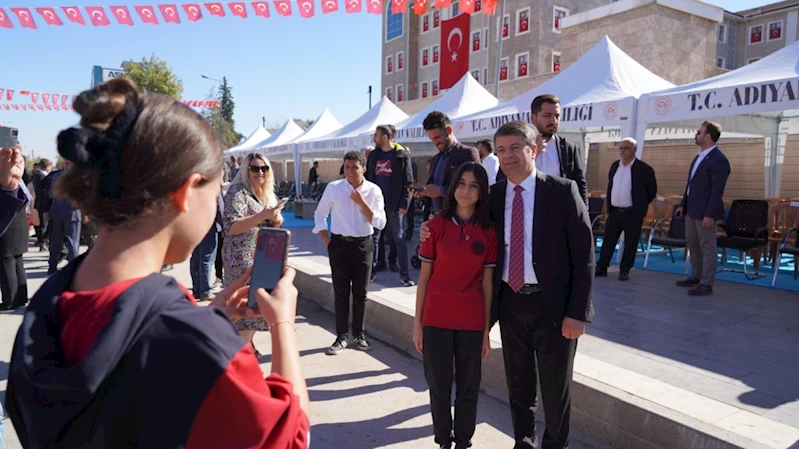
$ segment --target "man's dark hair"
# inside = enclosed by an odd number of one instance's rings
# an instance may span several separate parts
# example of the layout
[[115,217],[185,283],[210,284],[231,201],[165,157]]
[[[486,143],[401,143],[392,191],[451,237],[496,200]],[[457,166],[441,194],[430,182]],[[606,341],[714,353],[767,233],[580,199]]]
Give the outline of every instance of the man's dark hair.
[[477,140],[477,146],[483,146],[489,151],[489,155],[494,153],[494,144],[491,140],[487,139]]
[[531,105],[531,114],[536,115],[540,112],[544,103],[547,103],[555,105],[559,105],[560,101],[558,97],[553,94],[545,94],[537,96],[532,102]]
[[711,140],[715,143],[717,143],[720,137],[722,131],[722,127],[719,123],[711,121],[706,121],[701,124],[706,127],[706,131],[709,136],[710,134]]
[[391,125],[383,124],[385,125],[379,125],[375,128],[378,130],[384,135],[390,137],[388,138],[392,138],[392,129]]
[[397,132],[395,125],[389,124],[385,126],[387,126],[391,132],[390,137],[392,140],[396,138]]
[[363,153],[359,151],[349,151],[344,156],[344,161],[350,160],[351,161],[358,161],[362,167],[366,167],[366,161],[365,157]]
[[488,199],[489,197],[489,186],[487,173],[481,165],[471,161],[465,163],[460,166],[454,175],[443,200],[441,215],[445,218],[450,219],[456,216],[458,204],[455,198],[455,192],[459,184],[464,173],[469,172],[473,173],[479,187],[479,196],[475,208],[473,219],[475,224],[482,227],[487,227],[491,225],[490,212]]
[[51,168],[53,164],[52,161],[46,158],[42,158],[39,162],[39,166],[43,168]]
[[533,147],[535,144],[536,135],[533,127],[526,122],[520,121],[512,121],[503,125],[495,132],[494,141],[496,142],[497,137],[502,136],[519,136],[524,138],[527,145]]
[[451,126],[451,122],[449,118],[445,113],[438,111],[433,111],[427,115],[423,122],[423,129],[427,131],[435,129],[445,129],[449,126]]
[[314,161],[313,164],[313,166],[318,166],[319,162],[318,161]]

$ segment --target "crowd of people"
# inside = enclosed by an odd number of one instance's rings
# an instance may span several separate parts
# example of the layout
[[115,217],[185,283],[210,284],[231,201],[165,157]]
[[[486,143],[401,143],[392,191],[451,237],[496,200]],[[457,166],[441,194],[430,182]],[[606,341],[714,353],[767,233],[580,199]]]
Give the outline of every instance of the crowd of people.
[[[25,207],[37,210],[36,247],[50,249],[49,278],[31,299],[15,342],[9,370],[6,407],[23,447],[63,446],[220,447],[305,448],[310,442],[309,402],[294,330],[297,296],[290,267],[272,292],[257,290],[258,311],[246,307],[257,233],[262,227],[281,227],[284,221],[269,160],[257,153],[225,162],[221,146],[207,122],[186,106],[159,94],[143,93],[128,79],[114,79],[81,94],[73,103],[82,123],[59,134],[58,151],[65,161],[63,169],[50,173],[52,162],[41,159],[27,189],[23,159],[17,147],[0,151],[0,279],[4,308],[16,308],[29,302],[22,256],[28,249],[29,228]],[[373,152],[352,151],[343,156],[343,178],[327,184],[316,209],[314,230],[328,250],[335,297],[336,337],[327,354],[338,355],[350,346],[365,351],[372,349],[365,328],[368,284],[385,260],[385,245],[394,247],[401,285],[417,287],[412,343],[423,357],[423,374],[429,386],[434,442],[441,448],[468,449],[475,431],[482,361],[490,351],[489,330],[499,322],[516,449],[536,447],[534,413],[539,383],[546,421],[541,448],[566,449],[570,438],[571,381],[577,342],[594,313],[591,296],[595,276],[604,276],[621,232],[626,236],[619,279],[628,280],[646,209],[658,191],[653,168],[635,158],[636,140],[627,137],[619,144],[620,160],[611,166],[607,196],[609,214],[600,258],[596,261],[582,150],[558,134],[561,107],[557,96],[541,95],[531,103],[531,124],[512,120],[474,148],[458,141],[449,118],[439,111],[428,114],[422,126],[438,152],[429,162],[427,183],[420,184],[409,150],[395,141],[396,129],[389,124],[376,127]],[[695,136],[701,151],[692,164],[678,216],[684,215],[693,265],[692,277],[677,284],[691,286],[691,295],[711,294],[716,261],[710,250],[715,234],[706,223],[719,219],[729,164],[716,146],[722,129],[716,123],[704,122]],[[408,268],[408,210],[420,201],[430,216],[419,229],[421,271],[415,283]],[[262,376],[253,337],[256,331],[271,332],[271,375]],[[165,266],[191,259],[192,291],[162,273]],[[77,247],[84,221],[98,228],[91,250],[78,256]],[[62,256],[69,260],[65,269],[55,270]],[[451,413],[453,381],[455,385],[455,417]],[[210,283],[213,269],[223,286]],[[221,188],[225,179],[231,183],[224,196]],[[197,301],[209,301],[211,307],[197,307]]]

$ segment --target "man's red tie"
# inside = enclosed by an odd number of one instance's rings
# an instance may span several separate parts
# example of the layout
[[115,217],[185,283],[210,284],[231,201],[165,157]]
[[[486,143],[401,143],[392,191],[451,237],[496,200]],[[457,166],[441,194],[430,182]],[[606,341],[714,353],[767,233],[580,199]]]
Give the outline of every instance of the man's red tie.
[[509,257],[508,276],[508,285],[516,292],[520,291],[524,285],[524,255],[525,251],[524,240],[524,211],[522,195],[524,188],[518,185],[514,187],[515,194],[512,205]]

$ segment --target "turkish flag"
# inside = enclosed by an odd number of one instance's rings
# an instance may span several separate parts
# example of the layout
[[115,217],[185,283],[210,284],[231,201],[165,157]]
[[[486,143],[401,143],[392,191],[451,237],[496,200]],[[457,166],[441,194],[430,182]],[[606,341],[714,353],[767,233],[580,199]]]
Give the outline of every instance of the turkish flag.
[[278,14],[282,16],[290,16],[292,12],[291,9],[291,5],[290,0],[274,0],[274,5],[276,9]]
[[776,39],[780,38],[781,34],[781,28],[772,28],[770,31],[770,38],[772,39]]
[[14,28],[13,24],[10,20],[5,12],[1,7],[0,9],[0,27],[9,28]]
[[522,77],[527,75],[527,64],[526,62],[524,63],[519,63],[519,65],[518,76]]
[[203,17],[200,5],[198,4],[183,4],[182,6],[189,20],[195,22]]
[[446,89],[451,87],[455,84],[467,73],[469,65],[469,56],[468,37],[470,34],[470,16],[467,14],[461,14],[452,19],[442,21],[441,36],[442,60],[440,64],[440,89]]
[[437,96],[438,94],[438,88],[437,84],[434,83],[432,89],[432,94],[433,96]]
[[460,12],[468,14],[473,14],[475,11],[475,0],[462,0],[461,3]]
[[42,104],[37,104],[36,106],[38,110],[42,111],[43,109],[44,111],[44,108]]
[[383,14],[382,5],[382,0],[366,0],[367,2],[367,12],[371,14],[381,15]]
[[48,25],[62,26],[64,24],[55,12],[54,8],[50,7],[40,7],[35,9],[42,17]]
[[61,98],[61,105],[64,106],[67,104],[68,95],[62,95]]
[[14,92],[14,90],[8,90],[6,91],[7,101],[12,101]]
[[134,6],[135,10],[139,15],[144,23],[148,23],[156,25],[160,24],[159,23],[154,8],[151,6]]
[[529,30],[529,17],[523,17],[521,18],[520,19],[519,28],[519,32],[525,32]]
[[69,21],[82,25],[86,24],[84,19],[78,7],[61,7],[66,16]]
[[36,25],[30,10],[27,8],[13,8],[13,7],[9,9],[17,16],[21,26],[26,28],[37,29]]
[[554,62],[553,65],[553,72],[559,72],[560,70],[560,63],[558,62]]
[[60,111],[59,106],[56,104],[54,104],[53,107],[56,111]]
[[31,92],[26,90],[22,90],[21,92],[20,90],[20,95],[29,96]]
[[497,2],[497,0],[484,0],[484,3],[482,9],[483,13],[487,15],[494,15],[496,10]]
[[117,21],[120,25],[124,25],[133,26],[133,22],[127,6],[110,6],[111,13],[112,13]]
[[315,9],[314,0],[297,0],[299,12],[301,17],[306,18],[313,17],[315,13]]
[[110,21],[105,11],[102,7],[84,7],[89,17],[90,22],[94,26],[105,26],[110,25]]
[[43,93],[42,96],[42,97],[44,104],[48,104],[49,102],[50,96],[51,95],[47,93]]
[[422,89],[422,98],[427,98],[428,94],[427,84],[423,84]]
[[[421,15],[427,10],[428,6],[428,0],[415,0],[413,6],[414,13],[418,14],[416,15]],[[425,25],[427,26],[427,22]],[[426,29],[423,31],[427,31]]]
[[39,93],[37,92],[32,92],[31,94],[31,98],[34,103],[38,103]]
[[9,110],[10,109],[10,105],[6,104],[4,104],[2,105],[5,110]]
[[403,68],[404,63],[403,59],[404,59],[402,54],[399,54],[397,57],[397,64],[398,70],[402,70]]
[[2,101],[3,93],[4,93],[4,89],[2,88],[0,88],[0,101]]
[[241,2],[229,2],[228,6],[232,14],[239,17],[247,19],[247,12],[245,3]]
[[436,0],[435,3],[435,8],[438,9],[451,6],[451,0]]
[[339,10],[338,0],[321,0],[323,14],[327,14],[333,12],[335,12]]
[[19,110],[19,105],[17,104],[12,104],[11,107],[15,110]]
[[172,4],[165,5],[158,5],[158,7],[161,12],[165,22],[170,23],[180,24],[180,20],[177,9],[176,5]]
[[500,69],[500,80],[507,80],[508,73],[508,69],[507,66],[502,66]]
[[407,0],[391,0],[391,10],[393,14],[401,14],[405,12],[407,8]]
[[474,0],[474,9],[477,13],[478,12],[482,10],[482,1],[480,0]]
[[255,12],[255,16],[260,16],[266,18],[270,18],[269,3],[265,2],[261,2],[252,2],[252,6]]
[[59,95],[60,94],[51,94],[52,102],[53,105],[55,105],[58,103]]
[[[438,46],[434,46],[432,53],[433,57],[433,63],[438,63],[439,61],[439,55]],[[425,61],[425,65],[427,64]]]
[[345,0],[345,11],[350,14],[355,13],[360,13],[362,10],[362,0]]
[[223,17],[225,16],[225,12],[222,3],[204,3],[205,6],[208,10],[211,15],[214,15],[219,17]]
[[51,111],[52,109],[52,107],[50,105],[46,104],[44,105],[45,109],[48,109],[46,110]]

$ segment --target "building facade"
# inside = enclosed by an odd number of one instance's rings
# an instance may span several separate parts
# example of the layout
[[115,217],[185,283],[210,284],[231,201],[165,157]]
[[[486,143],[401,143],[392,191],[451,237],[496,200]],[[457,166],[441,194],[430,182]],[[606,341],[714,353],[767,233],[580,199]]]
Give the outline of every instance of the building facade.
[[796,41],[799,36],[799,0],[788,0],[738,12],[726,12],[724,20],[718,27],[718,53],[716,63],[718,67],[732,70],[756,61]]

